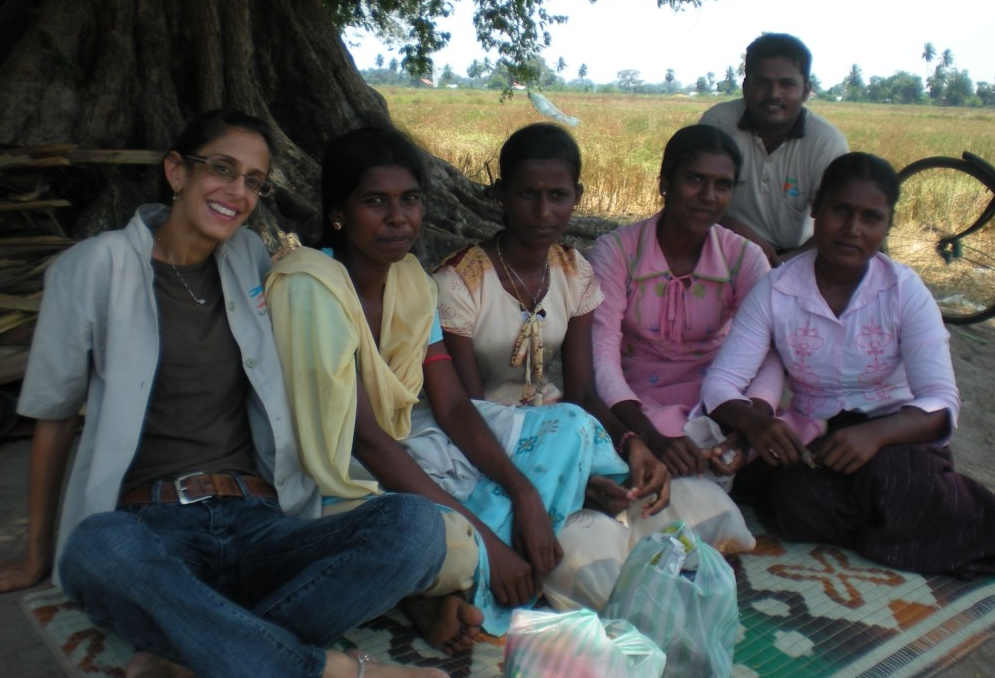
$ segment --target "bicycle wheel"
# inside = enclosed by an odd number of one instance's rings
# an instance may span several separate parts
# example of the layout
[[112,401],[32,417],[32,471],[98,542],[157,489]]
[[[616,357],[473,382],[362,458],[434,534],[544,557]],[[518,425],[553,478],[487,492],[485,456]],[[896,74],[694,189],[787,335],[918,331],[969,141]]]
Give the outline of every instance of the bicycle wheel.
[[934,157],[914,162],[900,172],[901,196],[895,212],[894,223],[887,239],[886,252],[893,259],[913,268],[931,291],[939,306],[944,320],[952,324],[972,324],[995,316],[995,230],[986,227],[995,212],[995,180],[976,164],[957,158]]

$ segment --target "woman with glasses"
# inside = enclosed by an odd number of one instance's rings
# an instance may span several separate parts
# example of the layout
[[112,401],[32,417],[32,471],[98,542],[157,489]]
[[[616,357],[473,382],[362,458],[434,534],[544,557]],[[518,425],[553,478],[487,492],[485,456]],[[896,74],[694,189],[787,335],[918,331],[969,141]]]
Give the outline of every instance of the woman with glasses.
[[[400,599],[431,586],[445,554],[443,527],[432,504],[418,497],[387,496],[349,513],[321,519],[318,488],[301,468],[261,282],[270,262],[260,238],[241,226],[272,187],[268,181],[274,144],[266,124],[236,112],[212,111],[190,122],[162,162],[172,204],[142,206],[124,228],[76,244],[50,268],[18,412],[38,420],[33,441],[27,558],[0,568],[0,591],[32,586],[54,567],[53,579],[96,623],[117,633],[140,650],[127,668],[127,676],[250,676],[441,678],[443,672],[368,664],[368,658],[323,650],[348,629],[393,607]],[[67,486],[57,544],[52,535],[62,479],[83,403],[87,416]]]

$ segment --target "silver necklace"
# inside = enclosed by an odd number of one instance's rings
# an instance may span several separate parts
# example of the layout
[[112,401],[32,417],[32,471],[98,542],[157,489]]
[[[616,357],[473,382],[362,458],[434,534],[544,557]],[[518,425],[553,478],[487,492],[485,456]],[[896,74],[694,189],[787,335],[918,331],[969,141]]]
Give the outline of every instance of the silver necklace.
[[178,269],[169,259],[171,258],[160,239],[156,237],[156,241],[160,248],[166,259],[165,263],[169,265],[177,276],[188,293],[195,303],[199,305],[204,305],[206,302],[206,298],[199,298],[194,293]]
[[524,306],[519,295],[518,287],[514,279],[521,283],[526,295],[531,296],[533,302],[532,309],[536,308],[543,293],[550,268],[549,263],[548,253],[542,278],[535,295],[531,295],[528,287],[524,281],[519,275],[515,269],[507,264],[501,251],[499,234],[495,239],[496,249],[499,260],[506,273],[506,275],[510,273],[514,278],[509,277],[515,292],[515,296],[519,298],[520,305]]

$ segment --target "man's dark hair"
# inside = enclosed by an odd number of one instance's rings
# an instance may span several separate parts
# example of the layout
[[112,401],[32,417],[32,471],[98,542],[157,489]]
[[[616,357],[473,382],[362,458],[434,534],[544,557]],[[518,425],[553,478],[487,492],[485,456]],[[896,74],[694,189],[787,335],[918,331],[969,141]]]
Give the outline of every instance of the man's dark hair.
[[748,79],[752,71],[762,60],[773,58],[785,58],[792,61],[803,75],[805,83],[809,83],[812,58],[810,50],[799,39],[791,35],[782,33],[765,33],[753,41],[747,48],[745,56],[745,75]]

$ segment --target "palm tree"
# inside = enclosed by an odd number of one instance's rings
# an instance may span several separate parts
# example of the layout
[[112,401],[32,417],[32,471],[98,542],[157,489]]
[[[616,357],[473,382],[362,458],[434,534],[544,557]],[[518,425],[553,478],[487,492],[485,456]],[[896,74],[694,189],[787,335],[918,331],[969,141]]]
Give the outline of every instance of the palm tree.
[[857,64],[853,64],[850,71],[843,81],[847,100],[855,101],[860,99],[865,85],[862,76],[862,70]]
[[582,80],[586,79],[588,72],[588,68],[586,64],[581,64],[578,70],[578,79]]
[[558,60],[556,67],[556,73],[559,74],[566,70],[567,66],[565,59],[561,56]]
[[934,46],[931,42],[926,42],[924,45],[924,50],[921,57],[926,63],[926,73],[928,79],[930,65],[936,56],[936,50]]
[[953,53],[951,49],[945,49],[942,54],[940,61],[940,65],[945,69],[950,68],[954,63],[954,58]]
[[471,85],[476,85],[478,79],[484,75],[483,67],[479,60],[474,59],[467,69],[467,75],[471,80]]
[[665,80],[667,84],[667,89],[668,93],[672,93],[673,84],[675,80],[675,71],[672,69],[667,69],[665,77]]
[[376,56],[375,60],[375,64],[378,69],[382,69],[384,64],[384,59],[383,55],[378,53]]
[[719,88],[726,94],[732,94],[736,89],[737,84],[736,73],[733,67],[729,65],[726,70],[724,79]]
[[451,83],[455,78],[455,74],[450,64],[445,64],[442,74],[439,81],[443,85],[447,85]]

